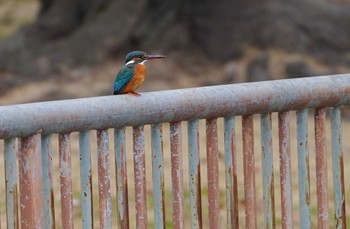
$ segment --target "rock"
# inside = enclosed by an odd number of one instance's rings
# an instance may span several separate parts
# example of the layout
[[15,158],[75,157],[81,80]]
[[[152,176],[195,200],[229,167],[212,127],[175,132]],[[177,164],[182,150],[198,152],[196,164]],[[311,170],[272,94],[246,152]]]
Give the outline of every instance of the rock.
[[299,60],[297,61],[295,61],[287,63],[285,69],[287,78],[296,78],[301,77],[312,76],[317,75],[316,71],[313,70],[305,61]]
[[270,74],[268,69],[269,55],[267,52],[263,52],[259,54],[248,64],[247,69],[247,80],[251,82],[254,81],[261,81],[268,80],[272,79],[271,74]]

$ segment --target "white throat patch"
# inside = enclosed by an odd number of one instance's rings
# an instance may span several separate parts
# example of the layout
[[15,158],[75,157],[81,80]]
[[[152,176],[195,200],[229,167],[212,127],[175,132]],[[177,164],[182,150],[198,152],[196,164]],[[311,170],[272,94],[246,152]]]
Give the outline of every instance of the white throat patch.
[[[133,60],[131,60],[124,65],[127,65],[132,64],[136,62]],[[144,65],[144,63],[148,60],[143,60],[143,61],[138,64],[140,64]]]
[[134,60],[131,60],[124,65],[128,65],[131,64],[135,62]]

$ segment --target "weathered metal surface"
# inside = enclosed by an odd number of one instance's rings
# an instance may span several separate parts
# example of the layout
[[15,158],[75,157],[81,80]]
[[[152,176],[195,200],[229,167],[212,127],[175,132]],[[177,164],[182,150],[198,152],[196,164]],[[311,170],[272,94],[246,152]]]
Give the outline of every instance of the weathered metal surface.
[[339,107],[331,108],[331,120],[332,142],[332,162],[333,176],[334,198],[335,207],[334,210],[334,214],[336,222],[335,228],[339,229],[346,228],[346,222],[345,199],[344,174],[343,151],[343,142],[342,133],[341,116],[341,112]]
[[234,117],[224,117],[224,135],[225,157],[225,166],[226,188],[226,196],[227,218],[227,229],[239,229],[238,206],[238,201],[237,178],[237,154],[236,149],[235,126],[235,122]]
[[183,183],[183,162],[182,158],[183,156],[182,151],[181,126],[181,122],[170,123],[170,130],[171,164],[172,186],[173,217],[173,221],[174,229],[184,229],[184,206]]
[[59,156],[60,178],[61,202],[61,211],[62,229],[73,229],[73,208],[72,185],[72,177],[71,156],[70,135],[68,134],[59,134]]
[[191,229],[202,229],[202,215],[201,192],[200,168],[200,160],[199,141],[198,120],[193,120],[188,122],[188,150],[189,172],[189,194],[190,200],[191,222]]
[[52,179],[53,173],[52,156],[53,152],[51,144],[51,135],[45,135],[47,136],[42,136],[42,165],[43,187],[43,200],[44,222],[44,228],[55,228],[55,213],[54,202],[53,181]]
[[143,126],[138,127],[133,127],[133,143],[134,143],[133,147],[134,153],[133,157],[134,163],[134,169],[135,197],[136,219],[136,228],[141,229],[146,229],[148,220],[147,217],[147,205],[146,182],[146,175],[145,160],[144,137],[144,130]]
[[117,222],[118,228],[122,228],[129,229],[129,218],[128,195],[127,172],[126,160],[127,160],[125,144],[125,127],[120,129],[114,129],[114,139],[115,161],[116,172],[117,204]]
[[112,227],[112,215],[111,200],[110,177],[110,168],[109,151],[109,147],[108,130],[97,130],[97,143],[98,165],[98,183],[99,199],[100,221],[100,228],[104,228],[111,229]]
[[278,130],[279,134],[280,168],[281,197],[282,219],[282,228],[287,229],[292,228],[293,224],[292,188],[291,160],[290,135],[290,111],[286,112],[280,112],[278,115]]
[[152,125],[151,129],[152,141],[152,164],[153,186],[154,212],[154,220],[155,228],[164,229],[165,227],[165,212],[164,203],[165,205],[164,198],[164,166],[163,149],[162,128],[162,124],[155,124],[157,125]]
[[283,111],[308,107],[332,106],[350,102],[350,74],[340,75],[260,82],[207,87],[144,93],[139,97],[124,95],[91,98],[4,106],[0,106],[0,138],[8,138],[16,136],[28,136],[41,129],[43,134],[54,133],[60,133],[93,129],[105,129],[111,127],[136,126],[166,122],[173,122],[203,118],[207,119],[235,115],[243,115],[276,111]]
[[275,224],[275,211],[274,188],[274,180],[273,157],[272,132],[271,113],[265,113],[261,115],[261,134],[262,156],[262,168],[263,190],[263,199],[264,225],[261,227],[267,229],[269,228],[272,229],[276,227]]
[[6,183],[5,181],[6,193],[6,205],[7,227],[9,229],[14,229],[19,228],[18,204],[17,182],[17,178],[16,147],[16,138],[12,138],[4,141],[5,149],[5,175]]
[[207,142],[209,213],[209,224],[211,228],[219,228],[220,214],[218,175],[218,161],[216,117],[225,117],[225,154],[226,191],[228,228],[238,228],[237,170],[233,115],[243,115],[243,155],[246,228],[257,228],[253,126],[252,113],[263,113],[261,120],[262,143],[264,228],[274,228],[273,167],[270,112],[279,111],[280,160],[282,203],[282,226],[289,229],[292,225],[292,215],[289,128],[289,110],[305,109],[297,112],[299,197],[300,205],[300,224],[302,228],[311,228],[309,156],[307,146],[307,108],[317,107],[315,115],[318,222],[319,228],[328,228],[327,154],[325,131],[325,110],[318,107],[337,106],[331,110],[334,196],[336,228],[345,228],[345,201],[341,122],[338,104],[350,104],[350,74],[344,75],[240,84],[149,93],[143,93],[141,97],[134,97],[125,95],[6,106],[0,106],[0,137],[5,139],[7,218],[8,228],[16,228],[16,192],[16,162],[14,146],[14,137],[21,137],[19,151],[19,172],[21,227],[55,228],[52,185],[52,152],[50,138],[51,133],[59,133],[62,216],[62,228],[73,228],[72,184],[70,158],[70,145],[69,132],[81,130],[80,139],[82,207],[83,228],[93,228],[91,181],[91,162],[88,129],[102,129],[98,134],[100,214],[100,228],[111,228],[112,223],[109,175],[108,139],[107,128],[115,127],[115,141],[118,219],[118,228],[129,228],[125,141],[124,126],[134,126],[134,160],[135,170],[136,228],[147,228],[146,180],[143,124],[152,124],[153,191],[154,189],[155,224],[157,228],[165,228],[164,199],[164,180],[161,127],[159,123],[168,122],[172,123],[171,137],[174,220],[174,228],[184,228],[184,206],[181,140],[180,122],[189,120],[188,127],[191,224],[192,228],[202,228],[198,126],[198,119],[203,118],[207,119]]
[[218,146],[217,123],[217,119],[206,119],[206,130],[207,152],[207,166],[208,188],[208,200],[209,222],[209,228],[213,229],[220,228],[220,199],[219,180],[219,176],[218,161],[219,157]]
[[254,144],[253,115],[242,116],[242,123],[243,145],[243,166],[244,178],[245,210],[245,214],[246,228],[250,228],[252,229],[257,228],[257,220],[256,216],[257,216],[256,202],[255,179]]
[[299,199],[299,206],[300,228],[311,229],[311,215],[310,206],[311,202],[310,189],[310,180],[309,163],[308,140],[308,109],[304,109],[297,112],[297,141],[298,163]]
[[318,228],[321,229],[329,229],[329,215],[328,211],[329,207],[328,199],[328,195],[327,168],[327,155],[326,140],[325,113],[325,108],[315,109],[315,132],[316,154],[316,170],[317,200],[317,204]]
[[20,221],[21,223],[21,228],[43,228],[43,219],[44,215],[42,205],[42,199],[43,191],[42,184],[41,151],[41,135],[42,134],[38,133],[34,135],[20,139],[19,152],[18,156],[19,172],[20,213],[21,217]]
[[82,227],[87,229],[90,228],[94,228],[93,223],[93,208],[92,183],[91,160],[90,132],[89,131],[79,132],[79,143],[80,165],[80,175],[81,197],[82,219]]

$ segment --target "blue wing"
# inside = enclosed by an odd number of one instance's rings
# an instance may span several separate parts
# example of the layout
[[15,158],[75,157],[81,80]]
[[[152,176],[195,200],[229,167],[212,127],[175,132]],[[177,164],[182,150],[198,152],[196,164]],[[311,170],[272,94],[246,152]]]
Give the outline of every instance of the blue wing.
[[134,70],[134,66],[132,65],[129,65],[125,66],[120,70],[116,76],[114,83],[113,90],[114,88],[114,95],[121,93],[122,91],[126,86],[128,82],[132,79]]

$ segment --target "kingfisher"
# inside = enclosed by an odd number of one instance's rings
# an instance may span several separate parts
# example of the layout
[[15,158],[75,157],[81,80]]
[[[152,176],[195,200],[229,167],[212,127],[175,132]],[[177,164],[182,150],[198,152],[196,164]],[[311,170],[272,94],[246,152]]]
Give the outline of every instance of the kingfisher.
[[140,51],[133,51],[128,53],[126,57],[125,64],[117,74],[115,79],[113,88],[114,90],[113,95],[124,94],[128,94],[136,96],[140,96],[141,95],[134,91],[142,84],[145,78],[146,73],[145,62],[149,60],[164,58],[166,57],[162,55],[149,55],[144,52]]

